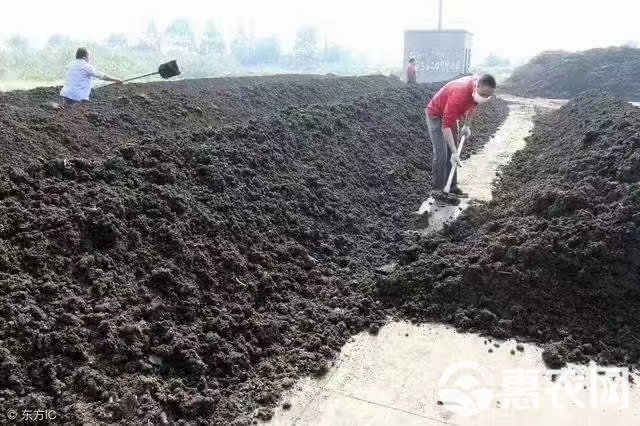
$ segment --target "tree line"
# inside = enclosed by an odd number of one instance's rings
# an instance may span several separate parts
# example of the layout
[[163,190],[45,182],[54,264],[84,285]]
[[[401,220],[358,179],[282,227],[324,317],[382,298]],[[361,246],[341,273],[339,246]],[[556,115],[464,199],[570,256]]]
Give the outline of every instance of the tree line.
[[114,33],[101,42],[75,40],[63,34],[52,34],[43,46],[34,47],[28,38],[21,35],[14,35],[4,39],[4,48],[0,48],[0,78],[9,79],[43,81],[58,81],[63,77],[66,66],[73,57],[76,48],[82,45],[90,50],[94,63],[102,70],[124,78],[153,71],[154,66],[168,59],[177,59],[185,72],[185,78],[194,78],[267,72],[301,72],[351,74],[367,72],[366,64],[347,49],[335,43],[329,43],[322,39],[318,30],[313,27],[304,27],[297,32],[292,51],[285,52],[278,37],[256,37],[242,29],[230,40],[214,22],[208,22],[201,33],[197,33],[188,19],[177,19],[161,31],[154,22],[150,23],[143,36],[134,39],[120,33]]

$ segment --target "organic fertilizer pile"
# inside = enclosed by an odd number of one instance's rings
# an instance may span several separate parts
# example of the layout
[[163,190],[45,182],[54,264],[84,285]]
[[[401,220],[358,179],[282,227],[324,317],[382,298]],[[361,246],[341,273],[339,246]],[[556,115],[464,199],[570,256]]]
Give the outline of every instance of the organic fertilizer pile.
[[603,364],[638,365],[640,346],[640,109],[599,92],[587,92],[558,111],[539,117],[525,149],[517,153],[496,182],[493,201],[473,208],[439,236],[422,238],[403,255],[405,265],[379,281],[379,291],[385,300],[399,307],[406,316],[417,321],[447,321],[461,329],[485,332],[499,338],[518,337],[547,344],[543,357],[550,366],[559,367],[567,360],[582,362],[591,359]]
[[256,78],[231,78],[200,80],[189,80],[178,83],[131,84],[122,87],[112,86],[95,89],[91,108],[81,107],[82,120],[77,120],[77,108],[59,111],[52,115],[52,101],[59,101],[59,88],[42,88],[29,91],[0,92],[0,103],[3,109],[0,119],[0,130],[7,135],[3,140],[4,145],[0,151],[0,159],[8,163],[39,155],[50,157],[82,154],[86,158],[98,154],[100,159],[109,153],[115,143],[149,141],[180,138],[179,132],[241,122],[281,110],[289,106],[321,104],[352,100],[360,96],[401,85],[399,80],[382,76],[371,76],[354,79],[291,75]]
[[546,52],[535,57],[528,63],[515,70],[501,89],[511,94],[519,96],[564,99],[573,97],[586,90],[595,89],[601,89],[621,98],[632,101],[640,101],[640,49],[627,47],[616,47],[595,49],[574,53],[559,51]]
[[[374,270],[399,256],[411,213],[427,196],[430,186],[431,152],[424,116],[424,103],[438,87],[422,85],[408,88],[384,77],[299,79],[216,80],[127,86],[103,89],[92,103],[58,110],[47,103],[54,89],[1,94],[0,130],[0,411],[54,409],[60,422],[70,422],[246,424],[256,417],[268,418],[282,390],[303,374],[321,375],[348,337],[365,329],[375,333],[387,318],[375,296]],[[480,148],[507,115],[506,103],[496,99],[480,111],[469,152]]]

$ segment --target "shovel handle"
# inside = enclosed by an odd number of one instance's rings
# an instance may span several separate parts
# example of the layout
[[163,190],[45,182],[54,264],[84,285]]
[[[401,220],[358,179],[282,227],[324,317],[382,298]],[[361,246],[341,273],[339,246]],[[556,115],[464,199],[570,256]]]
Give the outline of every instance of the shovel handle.
[[[122,84],[123,83],[138,79],[154,75],[159,74],[159,72],[154,72],[152,73],[151,73],[135,77],[124,80],[122,80]],[[115,82],[109,82],[109,83],[99,86],[100,87],[104,87],[110,85],[115,84]]]
[[[448,178],[447,183],[444,189],[445,194],[450,192],[450,191],[454,175],[456,172],[458,166],[457,163],[453,164],[450,172]],[[459,154],[461,153],[464,145],[465,140],[465,136],[462,136],[460,142],[457,152]]]
[[142,78],[154,75],[159,74],[159,71],[157,71],[152,73],[151,73],[127,79],[122,81],[123,83]]

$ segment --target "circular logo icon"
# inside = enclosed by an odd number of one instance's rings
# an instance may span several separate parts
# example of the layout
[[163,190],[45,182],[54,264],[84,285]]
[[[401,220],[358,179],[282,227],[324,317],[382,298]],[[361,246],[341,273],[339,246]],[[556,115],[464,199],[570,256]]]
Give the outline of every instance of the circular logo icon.
[[17,412],[14,410],[9,410],[6,414],[8,419],[11,420],[15,420],[17,417]]
[[438,385],[438,395],[444,407],[455,414],[462,416],[472,416],[477,414],[488,407],[493,399],[494,391],[494,382],[488,370],[484,367],[475,362],[469,361],[461,361],[453,364],[446,368],[440,378]]

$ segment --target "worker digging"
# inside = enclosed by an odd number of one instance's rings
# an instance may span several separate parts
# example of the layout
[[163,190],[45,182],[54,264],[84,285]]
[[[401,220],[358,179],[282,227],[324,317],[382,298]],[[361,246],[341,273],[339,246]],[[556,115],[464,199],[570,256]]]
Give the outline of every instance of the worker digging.
[[60,92],[63,105],[70,105],[89,101],[89,98],[94,78],[115,83],[122,84],[122,80],[107,75],[97,70],[89,61],[89,54],[86,48],[78,48],[76,52],[75,59],[69,65],[67,70],[65,83]]
[[[457,173],[456,169],[460,164],[460,154],[457,141],[459,136],[466,138],[472,137],[469,122],[478,106],[489,102],[496,88],[496,79],[490,75],[464,77],[445,84],[427,104],[425,110],[426,119],[433,151],[432,182],[432,197],[437,201],[451,202],[453,197],[464,197],[468,196],[457,185]],[[464,117],[464,121],[461,130],[458,122]],[[450,188],[446,188],[448,179],[450,183]]]
[[123,80],[109,76],[102,72],[97,70],[89,61],[89,54],[86,48],[81,47],[76,50],[76,59],[70,63],[67,69],[65,83],[60,92],[63,105],[71,105],[84,102],[88,102],[92,88],[93,80],[97,79],[118,84],[122,84],[128,82],[155,75],[159,75],[164,79],[168,79],[177,76],[181,73],[175,60],[160,65],[157,71]]

